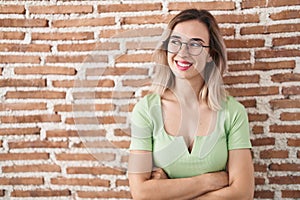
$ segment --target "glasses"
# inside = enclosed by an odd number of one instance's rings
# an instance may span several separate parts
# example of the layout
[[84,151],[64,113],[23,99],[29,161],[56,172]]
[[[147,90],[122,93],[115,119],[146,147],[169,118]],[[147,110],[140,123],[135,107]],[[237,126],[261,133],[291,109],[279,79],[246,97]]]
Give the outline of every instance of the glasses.
[[199,42],[193,39],[187,42],[183,42],[180,40],[176,38],[171,38],[167,41],[165,41],[167,44],[167,51],[170,53],[178,53],[181,49],[183,44],[185,44],[187,48],[187,52],[191,55],[195,55],[193,56],[199,55],[202,51],[203,48],[208,48],[211,46],[207,46],[203,45]]

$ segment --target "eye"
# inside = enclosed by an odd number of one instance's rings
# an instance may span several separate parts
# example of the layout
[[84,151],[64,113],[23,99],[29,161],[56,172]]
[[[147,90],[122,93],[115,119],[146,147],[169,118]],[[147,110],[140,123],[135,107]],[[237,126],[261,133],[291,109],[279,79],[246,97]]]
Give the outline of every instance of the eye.
[[181,41],[177,39],[170,39],[170,43],[176,45],[181,45]]
[[199,47],[202,47],[202,44],[197,42],[190,42],[189,45],[189,47],[195,47],[193,48],[197,47],[195,48]]

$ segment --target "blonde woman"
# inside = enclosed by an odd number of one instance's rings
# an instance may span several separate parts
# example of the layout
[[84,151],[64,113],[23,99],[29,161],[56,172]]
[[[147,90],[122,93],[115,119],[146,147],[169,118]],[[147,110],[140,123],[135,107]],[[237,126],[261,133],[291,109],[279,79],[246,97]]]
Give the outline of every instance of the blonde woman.
[[246,109],[232,97],[228,95],[222,85],[222,74],[226,68],[227,62],[225,47],[215,18],[207,11],[203,10],[190,9],[183,11],[174,17],[168,25],[169,31],[165,39],[155,53],[156,67],[156,74],[153,81],[152,93],[144,97],[136,104],[132,114],[132,127],[128,175],[131,192],[134,199],[219,199],[253,199],[254,183],[252,159],[250,149],[249,128]]

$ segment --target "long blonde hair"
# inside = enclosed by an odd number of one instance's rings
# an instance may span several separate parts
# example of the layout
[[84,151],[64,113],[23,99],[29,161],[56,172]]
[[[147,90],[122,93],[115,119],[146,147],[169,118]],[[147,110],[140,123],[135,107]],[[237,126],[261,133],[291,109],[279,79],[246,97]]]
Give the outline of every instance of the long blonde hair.
[[[222,75],[225,70],[227,66],[227,57],[224,42],[217,23],[215,19],[207,10],[188,9],[181,12],[172,19],[169,23],[166,31],[163,37],[165,39],[169,38],[172,31],[175,27],[179,23],[191,20],[197,20],[200,22],[205,24],[208,30],[209,34],[209,53],[212,59],[212,62],[207,63],[204,70],[204,79],[205,83],[201,90],[199,95],[203,101],[205,101],[212,110],[218,110],[222,109],[222,103],[225,99],[227,95],[226,90],[222,87],[223,83],[222,79]],[[158,46],[153,55],[154,61],[156,63],[155,68],[155,72],[153,78],[153,83],[149,91],[162,95],[168,87],[171,89],[174,85],[174,75],[168,66],[167,59],[167,51],[166,42],[164,41]]]

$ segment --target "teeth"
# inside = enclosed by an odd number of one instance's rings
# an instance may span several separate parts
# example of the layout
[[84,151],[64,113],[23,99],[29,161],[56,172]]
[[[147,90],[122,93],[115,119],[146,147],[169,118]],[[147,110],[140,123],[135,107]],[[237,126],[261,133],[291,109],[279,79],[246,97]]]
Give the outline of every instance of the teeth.
[[177,62],[177,64],[181,67],[190,67],[191,65],[191,63],[187,63]]

